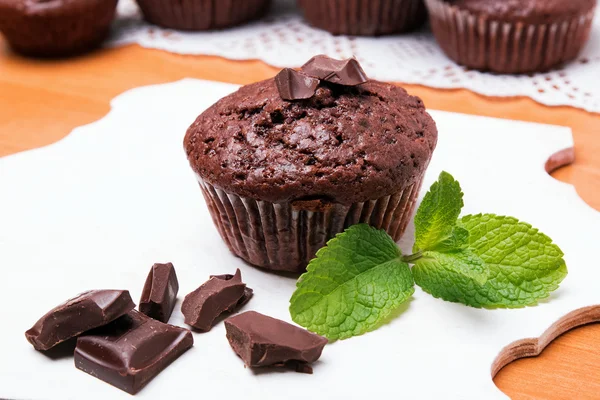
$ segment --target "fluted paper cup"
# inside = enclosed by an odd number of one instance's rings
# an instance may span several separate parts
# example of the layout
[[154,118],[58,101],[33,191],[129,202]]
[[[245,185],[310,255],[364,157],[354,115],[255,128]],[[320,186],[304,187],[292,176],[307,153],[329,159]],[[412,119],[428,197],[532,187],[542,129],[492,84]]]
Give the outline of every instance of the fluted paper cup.
[[222,29],[262,17],[268,10],[271,0],[136,0],[146,20],[151,23],[164,27],[178,30],[201,31],[205,30]]
[[349,226],[359,223],[367,223],[377,228],[384,229],[396,241],[400,239],[406,228],[414,210],[422,182],[421,176],[416,182],[407,186],[397,193],[374,200],[347,205],[316,200],[276,203],[257,200],[228,193],[199,178],[199,182],[214,223],[223,239],[232,252],[249,263],[270,270],[294,272],[303,272],[309,262],[320,248],[329,240]]
[[497,20],[485,15],[478,16],[442,0],[425,0],[429,13],[432,30],[440,46],[449,58],[462,65],[479,70],[510,74],[516,74],[546,71],[561,64],[575,59],[589,38],[593,20],[594,10],[573,18],[550,24],[536,24],[521,22],[509,22]]
[[410,31],[422,26],[426,19],[426,10],[423,0],[298,0],[298,4],[303,9],[305,18],[311,25],[338,35],[376,36]]

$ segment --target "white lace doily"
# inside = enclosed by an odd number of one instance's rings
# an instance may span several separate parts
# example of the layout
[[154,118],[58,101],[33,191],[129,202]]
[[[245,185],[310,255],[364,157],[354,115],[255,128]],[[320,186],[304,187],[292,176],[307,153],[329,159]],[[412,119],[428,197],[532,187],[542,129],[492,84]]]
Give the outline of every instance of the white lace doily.
[[312,28],[304,23],[294,0],[277,0],[271,14],[262,21],[223,31],[203,33],[187,33],[162,29],[144,23],[134,0],[121,0],[115,32],[108,45],[112,46],[135,43],[145,47],[161,49],[180,54],[214,55],[237,60],[258,59],[278,67],[298,67],[314,55],[323,53],[338,58],[356,57],[370,76],[380,80],[418,84],[438,88],[465,88],[484,95],[493,96],[527,96],[543,104],[552,106],[567,105],[593,112],[600,112],[600,12],[597,13],[590,41],[578,59],[558,70],[540,74],[519,76],[497,75],[466,70],[449,60],[437,45],[432,35],[427,29],[413,34],[375,38],[356,38],[330,35],[326,32]]

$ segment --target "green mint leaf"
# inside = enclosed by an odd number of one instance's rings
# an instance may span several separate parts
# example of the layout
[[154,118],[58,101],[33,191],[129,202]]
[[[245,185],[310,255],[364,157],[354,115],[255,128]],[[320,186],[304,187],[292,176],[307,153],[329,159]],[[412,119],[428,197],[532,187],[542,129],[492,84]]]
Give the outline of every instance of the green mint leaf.
[[408,264],[402,261],[400,250],[394,241],[385,232],[363,224],[351,226],[343,233],[339,234],[318,251],[316,257],[308,265],[307,272],[299,278],[297,288],[290,301],[290,313],[294,321],[312,331],[333,340],[344,339],[365,333],[378,327],[389,314],[408,299],[414,292],[414,281]]
[[449,236],[444,239],[433,246],[431,250],[438,252],[450,252],[463,249],[468,246],[469,238],[469,232],[464,228],[457,226],[455,226],[452,230]]
[[567,269],[561,249],[550,238],[528,224],[511,217],[498,216],[491,214],[468,215],[460,219],[457,225],[469,230],[469,242],[468,249],[480,257],[489,269],[489,277],[486,283],[481,285],[471,278],[447,268],[434,269],[426,263],[412,269],[415,280],[426,292],[444,300],[463,303],[475,307],[498,307],[515,308],[534,305],[540,300],[545,298],[558,287],[567,274]]
[[452,236],[453,230],[463,206],[463,194],[459,183],[448,172],[442,172],[437,180],[431,187],[425,196],[417,212],[414,220],[415,224],[415,243],[413,248],[413,252],[429,250],[434,249],[438,243],[446,240]]
[[[426,286],[429,281],[436,282],[435,276],[444,275],[440,270],[446,270],[453,274],[459,274],[474,281],[479,285],[485,285],[489,275],[489,270],[482,259],[470,250],[458,250],[451,252],[443,253],[432,251],[428,251],[423,253],[421,258],[415,261],[413,269],[413,274],[419,277],[418,284],[424,283]],[[446,284],[453,284],[449,282]]]

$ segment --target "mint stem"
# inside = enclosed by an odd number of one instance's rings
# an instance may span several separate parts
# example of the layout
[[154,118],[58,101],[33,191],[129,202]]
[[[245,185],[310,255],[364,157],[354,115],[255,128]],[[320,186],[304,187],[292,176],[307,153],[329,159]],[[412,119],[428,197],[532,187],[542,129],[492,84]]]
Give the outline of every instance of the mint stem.
[[402,256],[402,260],[407,263],[414,263],[414,262],[422,257],[422,251],[417,251],[419,252],[409,255]]

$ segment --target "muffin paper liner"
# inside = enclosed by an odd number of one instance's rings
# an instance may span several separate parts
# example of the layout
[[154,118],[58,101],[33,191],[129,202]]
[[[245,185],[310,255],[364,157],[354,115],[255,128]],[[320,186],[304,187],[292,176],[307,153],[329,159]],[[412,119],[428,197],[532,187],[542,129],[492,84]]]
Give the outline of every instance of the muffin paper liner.
[[478,16],[440,0],[425,0],[429,13],[433,32],[441,48],[450,58],[458,63],[474,69],[510,74],[538,72],[546,71],[565,62],[575,59],[589,38],[595,9],[574,18],[550,24],[536,24],[521,22],[507,22],[493,19],[488,16]]
[[171,29],[199,31],[225,28],[258,18],[264,15],[268,10],[271,0],[136,0],[146,20],[151,23]]
[[329,203],[320,212],[303,209],[296,202],[274,203],[238,196],[224,191],[199,178],[199,183],[214,222],[221,236],[232,252],[246,261],[256,266],[271,270],[295,272],[303,272],[308,263],[329,240],[349,226],[359,223],[367,223],[377,228],[386,230],[394,240],[398,241],[404,232],[412,216],[422,183],[422,176],[414,183],[392,195],[373,200],[346,205],[337,203]]
[[426,10],[423,0],[297,0],[303,10],[305,18],[310,24],[335,34],[372,36],[389,34],[413,30],[423,25],[426,19]]

